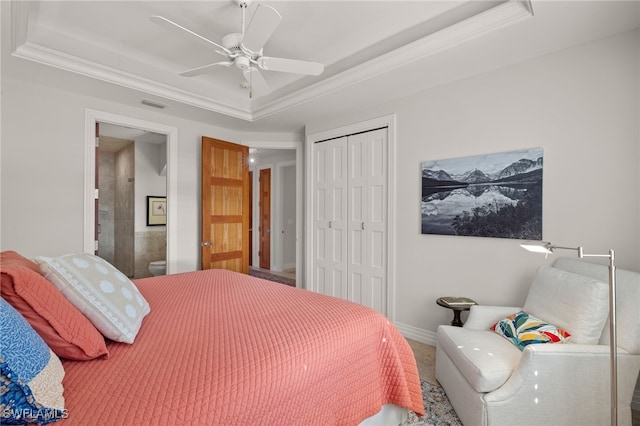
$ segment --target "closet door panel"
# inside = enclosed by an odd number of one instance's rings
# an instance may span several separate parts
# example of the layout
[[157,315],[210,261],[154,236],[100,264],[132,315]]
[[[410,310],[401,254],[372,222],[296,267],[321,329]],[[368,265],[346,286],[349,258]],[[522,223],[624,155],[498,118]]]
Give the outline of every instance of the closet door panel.
[[346,271],[347,253],[345,221],[346,211],[346,137],[343,141],[335,140],[317,144],[314,155],[315,166],[314,187],[316,207],[315,216],[315,229],[314,278],[319,292],[338,297],[346,298],[347,292],[346,284],[347,280]]
[[364,304],[380,312],[384,313],[386,305],[386,280],[380,277],[372,276],[367,286],[366,286],[368,291],[365,299],[363,303]]
[[387,128],[321,142],[313,146],[313,159],[316,169],[314,178],[315,224],[314,265],[317,290],[322,293],[344,298],[371,307],[386,315],[387,269],[386,263],[387,257]]
[[384,185],[374,185],[369,190],[368,205],[369,213],[370,217],[369,218],[370,222],[377,224],[385,224],[386,208],[386,193]]
[[340,298],[347,299],[348,295],[347,291],[348,291],[346,279],[346,271],[339,269],[334,269],[332,279],[330,283],[330,293],[326,293]]
[[354,302],[367,305],[363,302],[365,301],[365,297],[366,287],[363,282],[364,279],[363,274],[357,271],[350,271],[349,275],[350,279],[349,288],[349,294],[347,299]]
[[387,182],[388,178],[387,167],[387,129],[381,129],[363,134],[365,150],[364,154],[366,185],[364,227],[366,245],[364,249],[365,253],[366,277],[363,293],[363,299],[362,303],[386,314],[387,268],[386,264],[387,254]]
[[[326,276],[326,268],[322,266],[316,265],[314,269],[314,275],[313,277],[315,281],[317,288],[317,292],[324,294],[328,294],[326,288],[327,279]],[[316,259],[316,263],[318,262]]]
[[368,263],[371,268],[374,275],[380,275],[384,272],[385,264],[385,247],[386,241],[384,233],[379,231],[375,231],[370,233],[370,246]]

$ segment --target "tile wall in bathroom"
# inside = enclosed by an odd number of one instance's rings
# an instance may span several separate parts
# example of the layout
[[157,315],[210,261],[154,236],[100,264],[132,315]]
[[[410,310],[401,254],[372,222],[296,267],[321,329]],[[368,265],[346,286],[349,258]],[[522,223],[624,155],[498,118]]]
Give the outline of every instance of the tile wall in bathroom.
[[141,278],[150,277],[152,276],[148,269],[149,263],[153,261],[166,260],[166,230],[162,226],[163,230],[141,231],[135,232],[135,265],[134,278]]

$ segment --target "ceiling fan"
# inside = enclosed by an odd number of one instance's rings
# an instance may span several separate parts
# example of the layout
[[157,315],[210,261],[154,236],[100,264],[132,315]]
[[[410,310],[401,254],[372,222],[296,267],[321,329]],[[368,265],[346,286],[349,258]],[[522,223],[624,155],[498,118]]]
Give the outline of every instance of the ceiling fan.
[[276,71],[308,75],[320,75],[324,69],[324,65],[320,63],[291,59],[263,56],[263,47],[275,31],[282,20],[281,16],[274,8],[261,4],[257,6],[250,23],[245,30],[245,13],[252,0],[233,0],[242,10],[242,33],[230,33],[224,37],[221,44],[212,41],[162,16],[154,15],[150,17],[151,21],[172,30],[178,30],[209,47],[214,46],[216,53],[226,56],[227,60],[213,63],[182,72],[179,74],[188,77],[200,75],[212,71],[220,66],[229,67],[234,65],[241,70],[247,82],[244,86],[250,89],[249,97],[271,94],[271,89],[260,70]]

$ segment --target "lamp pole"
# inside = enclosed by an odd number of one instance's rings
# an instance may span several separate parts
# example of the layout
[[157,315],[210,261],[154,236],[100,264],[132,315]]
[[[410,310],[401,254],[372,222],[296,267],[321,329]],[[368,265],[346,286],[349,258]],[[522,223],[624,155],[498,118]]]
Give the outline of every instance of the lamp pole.
[[608,255],[602,254],[584,254],[579,246],[579,257],[607,257],[609,260],[609,297],[610,343],[610,352],[611,400],[611,426],[617,426],[617,370],[617,337],[616,314],[616,288],[615,265],[615,257],[614,250],[610,249]]
[[610,334],[610,392],[611,414],[611,426],[617,426],[618,423],[617,418],[618,401],[617,392],[617,337],[616,314],[616,294],[615,257],[614,250],[610,249],[608,254],[585,254],[582,247],[569,247],[557,246],[545,242],[542,246],[538,245],[530,245],[522,244],[521,246],[529,251],[542,252],[547,254],[552,253],[554,249],[574,250],[578,252],[578,258],[593,257],[605,257],[609,259],[609,318],[610,324],[609,328]]

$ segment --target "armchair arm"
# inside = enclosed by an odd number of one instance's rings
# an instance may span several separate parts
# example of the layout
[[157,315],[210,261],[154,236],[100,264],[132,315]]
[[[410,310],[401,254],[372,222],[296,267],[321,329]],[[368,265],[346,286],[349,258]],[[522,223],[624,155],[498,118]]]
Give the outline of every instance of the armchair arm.
[[486,330],[498,321],[512,314],[519,312],[523,308],[517,307],[491,306],[486,305],[474,305],[470,307],[470,311],[466,321],[463,327],[466,328],[476,330]]
[[[511,376],[503,386],[483,396],[489,412],[504,421],[512,416],[536,418],[536,424],[606,424],[609,419],[610,395],[609,379],[610,369],[610,354],[608,345],[581,345],[569,344],[536,344],[527,346],[523,352],[520,362]],[[640,356],[631,354],[619,347],[618,352],[618,401],[621,418],[625,419],[630,414],[629,405],[633,396],[638,369],[640,365]],[[504,424],[497,420],[496,424]]]

